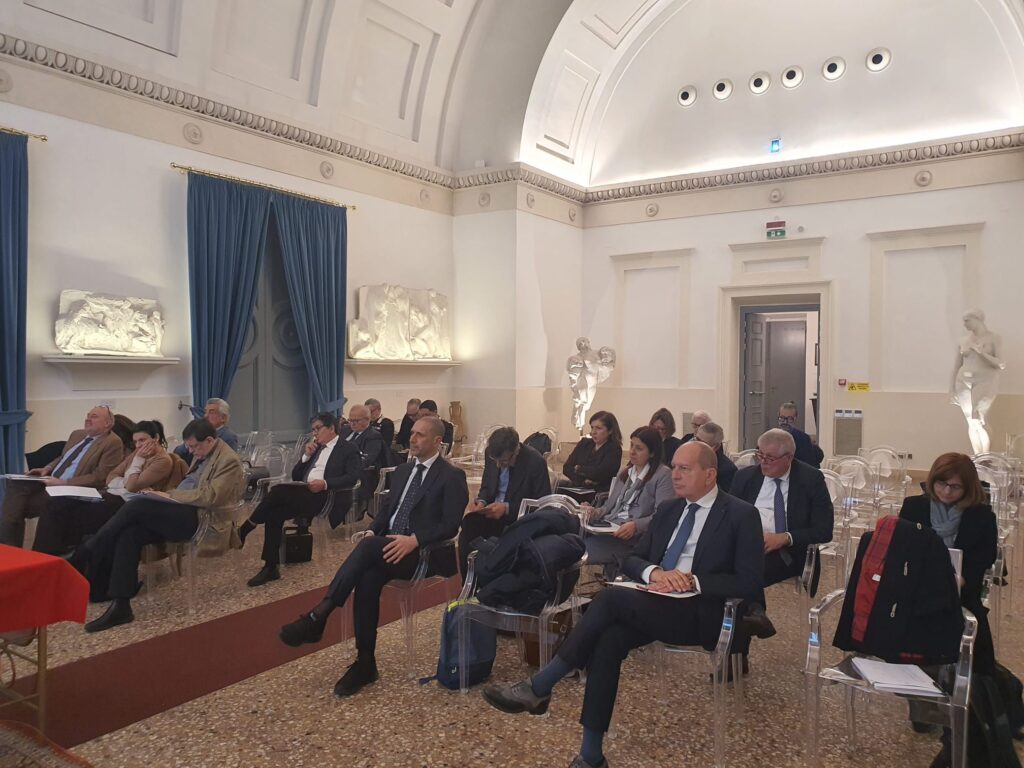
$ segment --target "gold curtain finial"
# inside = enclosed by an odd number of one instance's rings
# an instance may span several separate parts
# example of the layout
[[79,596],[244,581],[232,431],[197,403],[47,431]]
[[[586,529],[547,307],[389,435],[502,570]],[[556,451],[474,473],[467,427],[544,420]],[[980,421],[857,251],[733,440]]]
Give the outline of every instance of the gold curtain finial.
[[336,201],[272,185],[243,178],[189,166],[182,165],[172,162],[169,166],[183,174],[191,173],[231,181],[249,186],[265,189],[321,203],[332,206],[350,210],[356,210],[357,206],[340,203]]
[[46,135],[33,133],[5,126],[0,125],[0,132],[16,135],[25,136],[31,139],[38,140],[42,142],[47,142],[48,138]]

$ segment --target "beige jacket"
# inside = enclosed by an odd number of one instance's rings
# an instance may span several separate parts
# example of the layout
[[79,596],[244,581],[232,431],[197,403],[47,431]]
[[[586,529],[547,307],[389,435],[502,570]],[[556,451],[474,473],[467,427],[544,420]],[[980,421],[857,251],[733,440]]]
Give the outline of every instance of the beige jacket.
[[[76,474],[66,481],[71,485],[99,488],[104,487],[106,479],[122,459],[124,450],[122,441],[116,434],[110,432],[93,440],[84,453],[76,469]],[[66,454],[88,435],[81,429],[72,432],[59,457],[46,466],[47,474],[51,474],[63,461]]]
[[[232,542],[236,523],[234,518],[243,495],[245,484],[244,474],[241,462],[236,452],[218,438],[201,471],[196,489],[181,490],[173,489],[168,492],[170,497],[176,501],[205,509],[209,514],[208,519],[209,525],[203,532],[200,542],[200,551],[204,554],[215,554],[225,551]],[[197,465],[199,459],[194,459],[189,471]],[[204,529],[204,521],[201,517],[200,529]]]
[[[158,453],[146,459],[142,466],[141,472],[125,480],[124,486],[127,491],[136,492],[149,488],[160,491],[166,491],[174,488],[181,482],[187,469],[183,461],[174,461],[174,457],[164,449]],[[136,451],[132,451],[107,477],[106,481],[107,487],[115,478],[124,477],[136,455]]]

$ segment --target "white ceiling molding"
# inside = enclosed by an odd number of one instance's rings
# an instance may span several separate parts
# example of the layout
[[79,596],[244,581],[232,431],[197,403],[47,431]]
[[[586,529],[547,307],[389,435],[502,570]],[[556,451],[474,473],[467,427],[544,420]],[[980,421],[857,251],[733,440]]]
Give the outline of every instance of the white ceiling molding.
[[128,4],[99,3],[94,0],[22,0],[26,6],[44,11],[96,29],[105,31],[129,41],[172,55],[177,55],[181,21],[182,0]]

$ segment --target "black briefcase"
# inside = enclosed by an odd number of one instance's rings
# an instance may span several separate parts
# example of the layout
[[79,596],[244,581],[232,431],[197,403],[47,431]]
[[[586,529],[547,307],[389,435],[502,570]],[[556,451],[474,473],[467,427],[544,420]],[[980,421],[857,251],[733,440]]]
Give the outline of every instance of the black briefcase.
[[310,562],[312,558],[313,541],[312,536],[308,528],[301,528],[294,526],[284,527],[284,556],[283,560],[285,564],[290,564]]

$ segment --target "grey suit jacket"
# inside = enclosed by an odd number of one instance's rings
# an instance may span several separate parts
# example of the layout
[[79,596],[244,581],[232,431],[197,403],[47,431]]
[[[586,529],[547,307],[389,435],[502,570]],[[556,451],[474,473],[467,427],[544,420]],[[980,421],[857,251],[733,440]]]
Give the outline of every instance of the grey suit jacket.
[[[644,485],[637,503],[630,509],[630,517],[637,527],[637,535],[643,534],[648,528],[651,518],[658,506],[665,502],[676,498],[671,481],[671,470],[663,465],[659,465],[654,474]],[[612,481],[608,499],[602,504],[601,509],[609,513],[626,487],[617,475]]]

